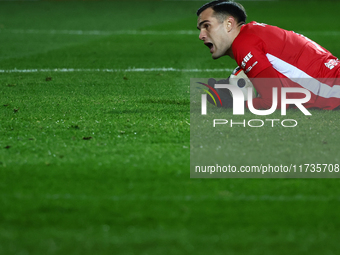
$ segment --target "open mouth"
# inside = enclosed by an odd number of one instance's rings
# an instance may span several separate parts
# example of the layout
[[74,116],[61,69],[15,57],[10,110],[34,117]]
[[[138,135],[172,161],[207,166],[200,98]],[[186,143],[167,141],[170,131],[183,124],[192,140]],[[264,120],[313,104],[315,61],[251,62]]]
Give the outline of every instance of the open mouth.
[[213,53],[214,47],[214,45],[212,43],[208,42],[207,43],[203,43],[210,49],[210,53]]

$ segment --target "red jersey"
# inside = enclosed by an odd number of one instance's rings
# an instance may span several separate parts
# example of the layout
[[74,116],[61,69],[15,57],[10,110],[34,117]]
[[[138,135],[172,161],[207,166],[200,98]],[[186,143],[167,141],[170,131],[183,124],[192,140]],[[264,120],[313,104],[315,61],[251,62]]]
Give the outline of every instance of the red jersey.
[[[311,99],[304,106],[307,108],[315,107],[325,109],[333,109],[340,105],[340,61],[328,51],[313,41],[302,35],[273,26],[261,23],[252,22],[243,26],[239,34],[235,39],[232,45],[232,49],[236,62],[244,71],[249,78],[289,78],[287,79],[280,79],[280,82],[268,86],[253,82],[254,86],[261,96],[252,100],[255,108],[260,109],[266,109],[271,107],[272,87],[302,87],[311,91]],[[292,98],[301,97],[301,95],[291,95]]]

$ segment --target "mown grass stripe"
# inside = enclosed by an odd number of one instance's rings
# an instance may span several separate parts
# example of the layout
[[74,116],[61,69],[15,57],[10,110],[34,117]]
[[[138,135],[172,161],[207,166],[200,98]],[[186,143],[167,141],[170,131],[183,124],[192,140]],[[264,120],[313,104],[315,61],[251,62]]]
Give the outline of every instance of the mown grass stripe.
[[30,73],[51,72],[61,72],[59,73],[68,72],[107,72],[111,73],[120,72],[230,72],[234,70],[229,68],[223,69],[183,69],[169,67],[169,68],[162,67],[164,68],[138,68],[116,69],[92,69],[70,68],[66,68],[44,69],[16,69],[0,70],[0,73]]
[[302,195],[288,196],[284,195],[280,196],[264,195],[246,195],[224,196],[159,196],[137,195],[126,195],[104,196],[81,195],[67,194],[52,194],[38,195],[16,194],[2,194],[0,197],[5,198],[9,198],[23,200],[28,200],[40,198],[40,199],[57,200],[100,200],[123,201],[274,201],[272,202],[279,201],[285,202],[298,201],[305,202],[303,201],[319,202],[336,201],[340,201],[340,197],[336,196],[324,196]]
[[[82,30],[53,30],[55,29],[47,30],[29,29],[25,30],[21,29],[0,29],[0,32],[4,33],[27,34],[51,34],[51,35],[55,34],[78,35],[89,35],[98,36],[121,35],[198,35],[200,31],[196,30],[171,30],[167,31],[147,30],[129,30],[111,31],[89,30],[90,31]],[[308,35],[329,36],[340,36],[340,31],[298,31],[299,33]]]

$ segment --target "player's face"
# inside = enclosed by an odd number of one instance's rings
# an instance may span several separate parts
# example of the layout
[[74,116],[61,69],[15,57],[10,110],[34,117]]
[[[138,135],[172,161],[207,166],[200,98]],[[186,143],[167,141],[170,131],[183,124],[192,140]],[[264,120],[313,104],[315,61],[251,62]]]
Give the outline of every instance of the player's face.
[[229,38],[228,31],[226,27],[225,22],[221,23],[217,19],[217,18],[213,16],[214,12],[212,8],[208,8],[201,13],[198,18],[197,27],[200,30],[199,39],[203,41],[205,45],[209,47],[213,59],[216,59],[220,57],[228,54],[228,51],[231,47],[231,41]]

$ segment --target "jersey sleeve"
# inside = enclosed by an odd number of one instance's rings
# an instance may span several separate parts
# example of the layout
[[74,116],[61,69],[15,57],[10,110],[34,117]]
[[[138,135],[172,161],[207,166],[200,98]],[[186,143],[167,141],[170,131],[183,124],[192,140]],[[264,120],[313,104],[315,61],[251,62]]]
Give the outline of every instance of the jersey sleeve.
[[253,84],[260,96],[256,98],[253,99],[253,104],[254,108],[259,110],[262,109],[267,109],[271,108],[272,104],[273,92],[272,92],[274,87],[277,88],[277,106],[276,110],[281,108],[281,89],[283,86],[279,77],[273,67],[270,66],[265,69],[258,74],[255,79],[251,79]]
[[246,75],[250,78],[254,78],[261,72],[272,65],[266,57],[266,46],[262,39],[257,36],[253,34],[243,33],[241,32],[235,39],[232,45],[233,54],[237,63],[244,71]]
[[[278,102],[277,109],[279,109],[281,105],[281,96],[280,92],[281,90],[282,84],[276,71],[271,64],[268,59],[266,55],[267,51],[266,46],[262,39],[257,36],[257,35],[245,33],[240,33],[238,37],[234,41],[232,48],[235,59],[238,65],[243,69],[245,73],[251,80],[255,88],[259,94],[259,97],[253,99],[253,104],[254,108],[259,109],[269,109],[272,105],[272,99],[273,95],[272,92],[274,87],[278,88]],[[270,79],[264,79],[266,78],[272,78]]]

